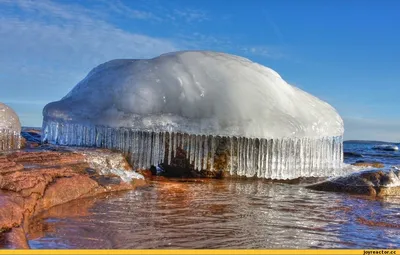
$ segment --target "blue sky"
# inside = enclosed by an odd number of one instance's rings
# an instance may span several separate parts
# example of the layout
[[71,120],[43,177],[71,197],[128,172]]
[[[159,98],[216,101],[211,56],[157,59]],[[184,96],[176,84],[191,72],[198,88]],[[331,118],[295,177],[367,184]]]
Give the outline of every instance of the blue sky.
[[400,109],[399,105],[400,85],[400,1],[392,0],[381,1],[355,0],[350,1],[286,0],[237,0],[233,1],[221,0],[150,0],[46,1],[0,0],[0,101],[10,105],[17,111],[24,126],[41,126],[42,108],[46,103],[60,99],[96,65],[115,58],[149,58],[169,51],[193,49],[205,49],[225,52],[243,56],[270,67],[278,72],[287,82],[319,97],[335,107],[345,121],[345,139],[370,139],[390,141],[400,141]]

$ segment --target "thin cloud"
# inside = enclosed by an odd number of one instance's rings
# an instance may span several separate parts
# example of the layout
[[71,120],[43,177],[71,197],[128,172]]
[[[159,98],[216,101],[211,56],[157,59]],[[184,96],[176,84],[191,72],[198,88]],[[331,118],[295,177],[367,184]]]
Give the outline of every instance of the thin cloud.
[[209,18],[206,12],[202,10],[194,9],[188,9],[188,8],[183,10],[175,9],[173,12],[174,15],[185,20],[187,22],[201,22],[209,20]]
[[281,59],[288,58],[288,56],[281,51],[278,47],[274,46],[253,46],[249,45],[251,46],[245,46],[240,48],[240,50],[243,54],[251,56],[255,56],[272,59]]
[[140,10],[131,8],[122,2],[118,0],[110,1],[106,0],[100,1],[105,4],[108,8],[108,10],[132,19],[147,20],[152,20],[160,22],[164,20],[163,18],[150,11]]
[[[138,6],[140,8],[133,8],[123,3],[122,1],[118,0],[109,1],[105,0],[99,1],[106,6],[107,10],[128,18],[133,19],[150,21],[163,22],[170,22],[178,24],[177,21],[182,21],[188,23],[201,22],[206,21],[210,19],[206,11],[204,10],[188,8],[170,8],[162,7],[161,3],[157,1],[135,1],[135,6]],[[98,11],[104,11],[100,8],[97,8]]]
[[[33,102],[40,108],[47,102],[58,100],[62,97],[95,66],[111,59],[120,58],[147,58],[156,56],[166,52],[178,50],[179,48],[173,41],[137,33],[133,33],[119,29],[96,15],[92,15],[91,11],[79,6],[69,6],[47,1],[12,1],[0,0],[0,8],[19,8],[19,12],[5,11],[0,20],[0,63],[0,88],[2,99],[21,106],[20,98],[24,98],[29,105]],[[30,114],[29,122],[22,124],[29,125],[39,125],[41,121],[41,110]],[[24,114],[22,107],[18,113]],[[31,123],[35,118],[36,122]]]

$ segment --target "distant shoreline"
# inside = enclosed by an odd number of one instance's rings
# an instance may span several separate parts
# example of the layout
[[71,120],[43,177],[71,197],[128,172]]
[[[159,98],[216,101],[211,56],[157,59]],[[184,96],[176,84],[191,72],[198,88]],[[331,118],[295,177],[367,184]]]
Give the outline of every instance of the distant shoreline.
[[342,143],[357,143],[370,144],[374,144],[378,143],[383,144],[399,144],[400,142],[393,142],[379,141],[363,140],[347,140]]

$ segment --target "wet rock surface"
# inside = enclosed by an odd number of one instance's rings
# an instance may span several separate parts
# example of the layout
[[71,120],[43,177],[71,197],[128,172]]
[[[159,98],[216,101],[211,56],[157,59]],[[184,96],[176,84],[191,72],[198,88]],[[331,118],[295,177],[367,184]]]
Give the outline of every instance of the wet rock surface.
[[116,191],[130,190],[147,184],[144,179],[126,179],[125,175],[121,177],[117,175],[118,171],[125,171],[132,172],[131,176],[136,176],[123,156],[119,153],[103,149],[80,149],[56,147],[41,147],[34,150],[13,152],[0,154],[0,247],[13,248],[29,248],[24,233],[30,218],[52,207],[80,198],[90,197],[105,193]]
[[368,167],[379,168],[383,168],[386,166],[381,162],[373,161],[369,161],[359,160],[354,163],[351,165],[362,167]]
[[367,170],[355,173],[340,177],[334,178],[315,184],[307,186],[307,188],[320,191],[343,192],[353,194],[367,195],[375,197],[392,196],[400,196],[400,169],[394,167],[391,169],[381,170],[379,169]]

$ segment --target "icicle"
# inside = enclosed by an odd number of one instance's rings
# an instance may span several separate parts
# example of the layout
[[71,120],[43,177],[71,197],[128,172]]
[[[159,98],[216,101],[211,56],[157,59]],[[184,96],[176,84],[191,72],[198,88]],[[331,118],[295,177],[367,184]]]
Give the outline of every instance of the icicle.
[[264,144],[264,151],[265,155],[264,156],[264,166],[265,164],[264,171],[264,178],[271,178],[272,174],[272,141],[274,140],[270,139],[265,139]]
[[160,148],[161,146],[160,154],[160,160],[159,164],[165,162],[165,156],[166,152],[167,152],[165,148],[166,148],[167,142],[167,134],[166,132],[162,132],[162,140],[160,142]]
[[[343,137],[263,139],[239,137],[222,137],[163,132],[151,132],[141,131],[129,128],[119,128],[50,122],[43,122],[43,139],[51,143],[65,145],[92,146],[119,150],[128,155],[135,169],[148,168],[153,164],[171,163],[172,157],[176,157],[178,148],[185,152],[186,156],[197,170],[205,169],[213,171],[215,154],[218,144],[222,143],[226,144],[227,153],[230,153],[230,159],[227,163],[226,168],[232,175],[249,176],[255,176],[262,178],[282,179],[312,176],[328,176],[340,174],[343,158]],[[7,131],[0,131],[1,140],[0,149],[15,147],[18,143],[18,134],[14,134]]]
[[140,152],[139,150],[141,157],[140,164],[140,168],[143,169],[145,168],[147,157],[147,147],[146,132],[141,131],[140,134]]
[[259,168],[258,170],[257,177],[262,178],[264,178],[265,174],[265,164],[264,158],[265,156],[264,151],[264,147],[265,139],[259,139],[258,159],[258,164]]
[[236,159],[237,163],[237,168],[236,172],[240,177],[241,173],[241,146],[240,147],[241,143],[241,139],[239,136],[237,139],[237,155]]
[[176,155],[176,139],[177,133],[171,133],[172,141],[171,139],[172,145],[172,154],[175,159]]
[[278,147],[279,141],[276,139],[272,139],[271,142],[271,175],[269,176],[271,179],[275,179],[277,178],[278,162]]
[[234,169],[234,164],[233,166],[234,159],[233,161],[234,155],[234,139],[233,137],[229,137],[230,141],[230,174],[233,175],[235,174]]
[[167,165],[171,164],[172,147],[172,133],[168,133],[168,154]]
[[209,138],[208,136],[204,136],[204,145],[203,162],[203,169],[205,170],[207,169],[208,159],[208,152],[209,154],[208,143]]
[[189,136],[187,134],[183,134],[182,136],[183,142],[183,150],[184,150],[186,155],[186,159],[189,159]]
[[193,142],[192,145],[193,152],[191,156],[191,161],[193,161],[194,169],[198,170],[197,159],[197,146],[198,148],[197,144],[198,142],[197,137],[196,135],[192,135]]
[[152,151],[151,165],[156,166],[158,165],[158,158],[159,150],[158,146],[159,142],[159,133],[153,133],[152,142]]
[[255,173],[254,156],[254,143],[255,139],[248,139],[248,163],[246,176],[248,177],[252,177],[254,176],[256,172]]
[[287,175],[286,178],[292,179],[293,177],[292,165],[294,152],[293,151],[293,139],[287,139],[286,148],[286,153],[287,159],[285,163],[286,163],[285,167]]
[[197,158],[198,162],[197,167],[198,165],[198,170],[202,170],[202,166],[203,152],[203,136],[199,135],[198,138],[198,154]]
[[6,129],[0,129],[0,151],[13,150],[15,150],[20,148],[20,142],[21,136],[20,138],[20,133],[12,130]]
[[239,137],[237,143],[237,154],[238,166],[237,173],[239,176],[243,175],[243,165],[242,156],[243,152],[242,147],[242,142],[243,138]]
[[176,148],[182,148],[182,145],[180,144],[181,140],[181,133],[176,133],[177,137],[176,141],[177,145],[176,143]]
[[214,163],[215,149],[216,151],[215,144],[215,137],[213,136],[211,136],[211,142],[210,157],[210,170],[213,171],[214,169]]

